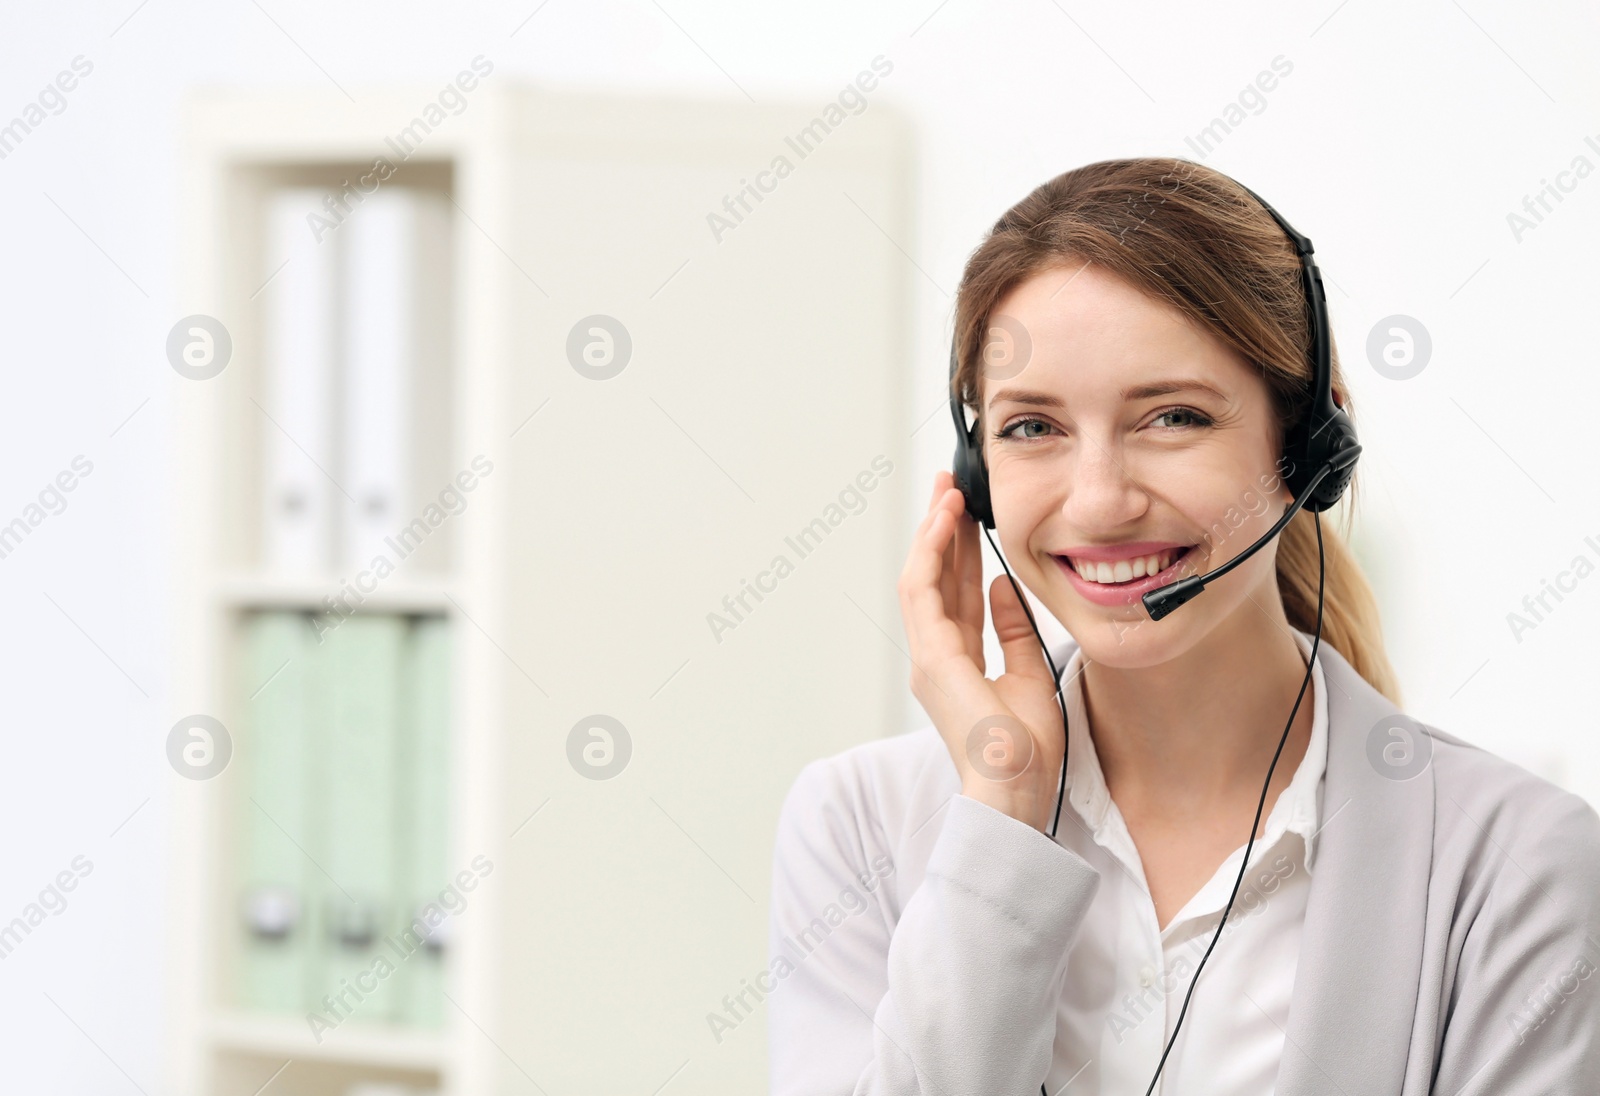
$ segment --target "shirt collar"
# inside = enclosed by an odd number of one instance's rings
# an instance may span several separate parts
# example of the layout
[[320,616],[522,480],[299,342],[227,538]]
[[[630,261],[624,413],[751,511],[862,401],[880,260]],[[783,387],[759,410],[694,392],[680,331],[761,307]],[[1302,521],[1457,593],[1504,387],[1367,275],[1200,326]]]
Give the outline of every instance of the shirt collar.
[[[1298,834],[1304,842],[1304,866],[1309,875],[1313,865],[1323,779],[1326,767],[1328,738],[1327,688],[1319,650],[1308,692],[1312,693],[1313,719],[1307,751],[1289,784],[1277,798],[1256,846],[1264,851],[1289,831]],[[1062,675],[1067,706],[1070,753],[1068,759],[1069,801],[1099,841],[1108,823],[1112,802],[1092,740],[1083,701],[1081,676],[1084,665],[1081,648],[1075,646]],[[1304,658],[1310,658],[1311,635],[1290,627]]]

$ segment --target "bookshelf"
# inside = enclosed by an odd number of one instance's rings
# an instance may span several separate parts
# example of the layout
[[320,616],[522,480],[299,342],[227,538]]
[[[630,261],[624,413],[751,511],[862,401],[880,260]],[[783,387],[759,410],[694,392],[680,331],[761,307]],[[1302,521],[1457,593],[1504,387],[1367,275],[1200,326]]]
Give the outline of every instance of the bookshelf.
[[[923,416],[908,412],[910,141],[906,122],[880,103],[836,126],[780,186],[717,238],[707,220],[819,116],[816,104],[765,105],[555,92],[479,72],[460,111],[430,112],[438,87],[351,88],[355,102],[316,91],[209,91],[192,96],[184,120],[181,315],[215,316],[232,338],[232,357],[214,377],[176,379],[173,694],[180,708],[236,726],[242,623],[257,610],[321,612],[353,582],[348,566],[287,575],[267,564],[262,499],[273,420],[262,388],[267,200],[283,188],[341,188],[373,172],[376,156],[399,162],[378,188],[417,187],[449,200],[448,248],[432,258],[428,330],[443,333],[420,353],[416,405],[405,440],[416,506],[481,457],[492,467],[417,550],[364,593],[357,613],[443,616],[451,633],[447,862],[454,871],[481,857],[493,867],[451,926],[441,1028],[348,1022],[318,1040],[301,1017],[250,1011],[235,1000],[239,802],[248,791],[249,749],[209,780],[173,779],[168,1087],[175,1096],[438,1091],[449,1096],[570,1091],[651,1092],[664,1083],[730,1095],[766,1083],[761,1025],[714,1043],[703,1016],[763,966],[771,836],[782,794],[804,761],[900,729],[904,675],[894,583],[903,559],[911,438]],[[630,728],[632,757],[615,779],[590,779],[569,761],[569,739],[598,712]],[[820,521],[833,531],[722,635],[707,626],[798,532]],[[620,319],[634,348],[625,369],[600,381],[569,353],[574,331],[596,316]]]

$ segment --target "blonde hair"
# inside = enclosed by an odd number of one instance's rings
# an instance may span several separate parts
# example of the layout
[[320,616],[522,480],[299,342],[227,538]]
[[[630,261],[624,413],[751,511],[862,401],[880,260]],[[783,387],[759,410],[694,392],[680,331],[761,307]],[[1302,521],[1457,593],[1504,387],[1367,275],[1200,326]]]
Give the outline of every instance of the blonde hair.
[[[951,390],[968,406],[978,410],[978,366],[993,309],[1011,289],[1042,270],[1079,260],[1095,263],[1209,331],[1259,369],[1272,397],[1280,448],[1287,428],[1309,403],[1311,320],[1296,252],[1278,224],[1254,197],[1222,173],[1184,159],[1148,157],[1102,161],[1068,171],[1041,185],[1002,215],[967,261],[957,295],[955,333],[958,363]],[[1336,649],[1366,681],[1400,707],[1400,686],[1385,651],[1376,599],[1342,533],[1324,527],[1325,578],[1322,641]],[[1279,534],[1276,581],[1289,623],[1308,634],[1316,630],[1318,554],[1314,515],[1301,510]],[[1330,353],[1335,400],[1355,418],[1335,345]],[[1357,484],[1351,481],[1344,510],[1346,533],[1352,518]]]

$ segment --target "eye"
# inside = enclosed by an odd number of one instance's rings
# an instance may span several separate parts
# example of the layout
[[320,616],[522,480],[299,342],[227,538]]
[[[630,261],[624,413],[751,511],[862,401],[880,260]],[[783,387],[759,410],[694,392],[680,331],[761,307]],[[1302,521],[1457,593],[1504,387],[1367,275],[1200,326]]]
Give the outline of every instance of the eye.
[[[1036,426],[1053,429],[1053,425],[1046,420],[1034,417],[1024,417],[1013,421],[993,434],[996,439],[1007,439],[1013,437],[1018,428],[1025,428]],[[1035,439],[1045,437],[1046,433],[1034,433],[1026,432],[1021,436],[1026,439]]]
[[1191,427],[1203,427],[1212,425],[1213,421],[1207,416],[1192,407],[1173,407],[1158,413],[1155,422],[1176,416],[1181,420],[1187,418],[1187,422],[1180,421],[1176,426],[1169,426],[1164,429],[1183,429]]

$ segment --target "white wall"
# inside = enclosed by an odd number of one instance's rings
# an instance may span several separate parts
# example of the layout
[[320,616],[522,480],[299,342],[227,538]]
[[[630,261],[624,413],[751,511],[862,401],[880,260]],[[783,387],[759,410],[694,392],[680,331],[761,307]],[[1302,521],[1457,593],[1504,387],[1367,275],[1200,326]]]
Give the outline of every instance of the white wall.
[[[0,124],[16,114],[80,53],[94,68],[48,119],[0,161],[0,301],[6,389],[0,404],[0,525],[12,519],[80,453],[94,470],[0,567],[6,719],[0,826],[6,838],[0,921],[9,920],[80,853],[94,864],[69,903],[0,963],[7,1088],[42,1093],[160,1092],[167,768],[161,745],[183,702],[167,693],[168,426],[176,377],[161,353],[176,312],[176,102],[194,84],[304,85],[337,97],[375,81],[443,82],[480,52],[503,74],[554,84],[824,104],[880,52],[896,66],[871,101],[896,103],[919,120],[922,158],[916,234],[898,242],[916,268],[919,380],[917,465],[902,482],[920,515],[931,474],[948,460],[952,437],[940,405],[952,292],[964,258],[997,214],[1047,176],[1093,159],[1138,154],[1196,155],[1186,143],[1281,53],[1295,68],[1206,160],[1258,190],[1316,243],[1366,445],[1359,545],[1382,597],[1387,635],[1414,714],[1523,763],[1600,803],[1600,754],[1586,691],[1596,659],[1600,577],[1587,576],[1543,624],[1515,640],[1506,617],[1581,554],[1600,562],[1600,511],[1590,419],[1600,391],[1592,348],[1600,178],[1588,174],[1538,228],[1515,240],[1506,216],[1581,155],[1600,166],[1600,71],[1593,65],[1600,11],[1571,1],[1537,11],[1479,2],[1406,7],[1157,4],[1113,11],[1076,0],[948,3],[739,5],[688,0],[556,0],[443,6],[265,0],[260,4],[119,0],[82,6],[10,5],[0,17]],[[1433,336],[1434,361],[1414,380],[1390,381],[1365,364],[1364,343],[1376,320],[1399,312],[1421,319]]]

